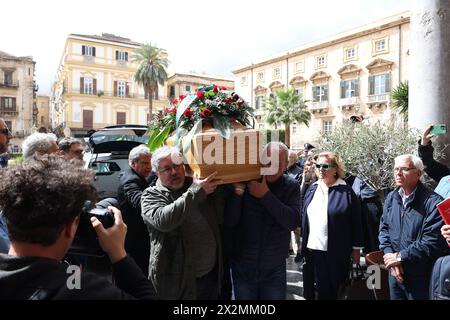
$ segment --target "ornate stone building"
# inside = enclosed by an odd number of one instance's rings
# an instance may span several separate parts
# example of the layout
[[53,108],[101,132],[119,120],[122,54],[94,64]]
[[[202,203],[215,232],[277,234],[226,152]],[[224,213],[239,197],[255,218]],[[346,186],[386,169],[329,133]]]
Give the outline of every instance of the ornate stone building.
[[[57,80],[53,86],[50,101],[50,115],[52,128],[58,131],[64,131],[65,135],[83,137],[91,128],[100,128],[108,125],[125,124],[148,124],[148,99],[142,86],[138,86],[133,77],[139,65],[130,61],[134,50],[142,44],[121,37],[105,33],[100,36],[90,35],[70,34],[67,38],[57,73]],[[153,110],[161,108],[166,102],[164,87],[160,86],[153,99]]]
[[232,90],[234,89],[234,83],[233,79],[228,78],[220,76],[214,76],[205,74],[185,73],[175,73],[168,78],[166,86],[167,86],[167,98],[172,99],[181,95],[186,95],[192,93],[194,93],[196,88],[203,86],[207,86],[213,84],[219,86],[224,86]]
[[0,116],[4,119],[14,136],[10,143],[10,152],[20,152],[23,138],[31,133],[36,124],[36,120],[37,110],[34,101],[35,93],[37,90],[35,83],[35,63],[32,57],[17,57],[0,51]]
[[235,78],[235,90],[251,103],[255,110],[259,128],[267,128],[264,117],[264,107],[265,99],[279,90],[294,88],[306,101],[312,116],[309,128],[303,125],[299,126],[295,124],[291,126],[291,143],[293,148],[298,148],[306,142],[313,142],[320,133],[330,131],[335,124],[355,114],[361,115],[368,121],[385,120],[391,118],[393,112],[389,107],[391,90],[401,82],[408,79],[408,70],[410,15],[408,11],[400,14],[347,31],[328,38],[303,45],[288,52],[238,68],[233,71]]

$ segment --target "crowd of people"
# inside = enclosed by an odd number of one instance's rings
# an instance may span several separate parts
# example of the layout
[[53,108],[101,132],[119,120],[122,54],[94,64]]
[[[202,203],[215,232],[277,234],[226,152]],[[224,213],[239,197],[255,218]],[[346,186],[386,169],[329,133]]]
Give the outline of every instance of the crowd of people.
[[[58,142],[55,135],[48,133],[33,133],[23,143],[24,161],[0,170],[0,299],[146,299],[189,300],[284,300],[287,292],[286,259],[293,248],[291,237],[293,231],[297,250],[295,260],[303,269],[304,299],[335,300],[353,265],[358,264],[362,255],[382,249],[385,267],[389,270],[389,286],[391,299],[427,299],[431,270],[436,259],[449,253],[450,225],[445,225],[435,206],[449,195],[450,168],[434,160],[429,126],[419,142],[418,156],[399,154],[392,169],[396,188],[389,193],[383,204],[378,192],[359,177],[349,177],[345,172],[345,165],[339,155],[331,151],[318,151],[308,142],[300,156],[281,142],[269,142],[262,151],[268,167],[277,163],[275,170],[258,180],[225,184],[216,178],[217,171],[205,178],[187,176],[180,151],[174,147],[164,146],[151,153],[144,144],[136,147],[129,152],[129,168],[121,172],[116,205],[107,207],[114,217],[113,225],[107,228],[95,217],[89,218],[100,245],[111,261],[114,281],[86,271],[81,272],[81,288],[73,289],[68,286],[67,263],[82,265],[84,259],[68,254],[88,202],[98,202],[92,172],[83,167],[83,142],[74,138],[64,138]],[[0,118],[0,154],[5,152],[11,135],[4,121]],[[426,187],[420,180],[424,171],[439,183],[436,193]]]

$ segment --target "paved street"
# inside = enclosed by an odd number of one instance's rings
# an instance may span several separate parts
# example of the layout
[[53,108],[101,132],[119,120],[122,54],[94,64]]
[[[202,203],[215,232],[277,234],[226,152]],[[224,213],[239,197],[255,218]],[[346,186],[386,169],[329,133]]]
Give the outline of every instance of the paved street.
[[301,268],[301,264],[294,261],[295,255],[291,255],[287,260],[287,300],[304,300],[303,296],[303,282]]

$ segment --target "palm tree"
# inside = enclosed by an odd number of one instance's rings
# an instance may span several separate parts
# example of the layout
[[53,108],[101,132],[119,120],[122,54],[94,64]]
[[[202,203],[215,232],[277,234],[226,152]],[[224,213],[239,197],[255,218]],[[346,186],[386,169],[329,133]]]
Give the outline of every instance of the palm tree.
[[133,55],[131,57],[132,61],[140,64],[134,76],[134,79],[139,85],[142,84],[149,100],[149,120],[152,119],[153,98],[159,84],[164,86],[164,81],[168,79],[166,69],[169,63],[166,50],[149,44],[145,44],[135,50]]
[[290,125],[295,123],[308,125],[311,118],[310,112],[306,110],[307,106],[301,96],[297,94],[293,88],[291,88],[285,91],[280,91],[276,92],[276,97],[271,95],[268,100],[265,108],[267,112],[266,115],[266,122],[270,125],[285,125],[285,144],[290,147]]
[[406,82],[400,82],[398,86],[393,90],[392,95],[392,108],[396,109],[404,118],[406,122],[408,115],[408,98],[409,86],[408,81],[404,81]]

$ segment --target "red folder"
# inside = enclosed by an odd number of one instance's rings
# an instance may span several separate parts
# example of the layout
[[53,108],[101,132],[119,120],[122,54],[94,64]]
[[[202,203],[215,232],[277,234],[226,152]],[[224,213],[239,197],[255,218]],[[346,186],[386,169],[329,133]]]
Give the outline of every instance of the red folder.
[[440,213],[445,223],[445,224],[449,225],[450,223],[450,198],[448,198],[437,204],[438,211],[440,212]]

